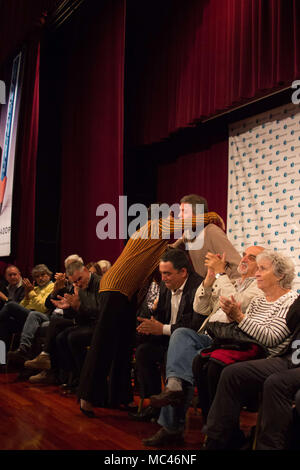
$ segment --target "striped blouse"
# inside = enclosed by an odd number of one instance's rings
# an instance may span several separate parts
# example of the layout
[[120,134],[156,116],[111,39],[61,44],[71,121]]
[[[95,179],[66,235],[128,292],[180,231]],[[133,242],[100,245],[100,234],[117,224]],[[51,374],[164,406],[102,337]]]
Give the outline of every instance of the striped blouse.
[[242,330],[262,344],[267,347],[270,357],[279,354],[289,343],[291,333],[286,323],[286,318],[289,308],[298,296],[297,292],[292,290],[273,302],[268,302],[265,297],[255,297],[250,303],[244,318],[238,325]]
[[[153,221],[149,221],[139,230],[131,236],[121,254],[114,264],[105,274],[101,279],[99,292],[108,291],[115,291],[126,295],[130,300],[135,293],[146,281],[158,265],[161,257],[165,251],[171,237],[173,237],[175,232],[183,232],[183,219],[178,219],[168,218],[166,219],[158,219]],[[203,215],[184,220],[184,229],[193,228],[196,223],[203,222],[204,226],[210,223],[214,223],[218,225],[222,226],[222,222],[218,215],[212,211]]]

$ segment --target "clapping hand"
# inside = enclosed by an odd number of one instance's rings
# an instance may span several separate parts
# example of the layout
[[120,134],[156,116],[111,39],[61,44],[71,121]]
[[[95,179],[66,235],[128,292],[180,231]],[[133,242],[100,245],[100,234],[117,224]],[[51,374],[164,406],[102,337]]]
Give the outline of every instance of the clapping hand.
[[55,300],[51,299],[51,301],[55,307],[59,308],[64,310],[70,308],[70,305],[67,300],[63,297],[58,295],[57,298],[60,300]]
[[221,308],[226,314],[231,321],[236,321],[238,324],[245,316],[242,312],[241,307],[241,303],[236,301],[232,295],[230,299],[222,296],[220,296],[219,299]]
[[226,253],[223,253],[222,256],[209,252],[208,251],[205,257],[205,266],[208,268],[212,269],[216,273],[218,273],[225,272],[226,260]]
[[24,278],[23,280],[23,284],[25,291],[25,297],[27,297],[30,291],[32,291],[34,288],[34,283],[30,283],[32,282],[27,278]]
[[54,277],[55,278],[54,291],[56,292],[64,288],[66,283],[66,278],[65,273],[56,273]]
[[70,307],[74,309],[75,310],[79,310],[80,305],[80,301],[78,293],[78,289],[75,288],[74,290],[74,294],[65,294],[64,296],[65,300],[69,303]]
[[162,335],[163,333],[163,324],[155,319],[152,315],[150,319],[146,318],[139,317],[136,319],[141,322],[139,326],[137,328],[137,332],[143,334],[150,335],[148,334],[157,335]]

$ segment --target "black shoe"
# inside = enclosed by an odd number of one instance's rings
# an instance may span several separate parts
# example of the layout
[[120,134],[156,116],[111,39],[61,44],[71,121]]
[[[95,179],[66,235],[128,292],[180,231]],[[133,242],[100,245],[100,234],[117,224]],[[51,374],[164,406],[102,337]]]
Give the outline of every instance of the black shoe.
[[95,418],[95,414],[94,411],[90,410],[86,410],[81,407],[80,406],[80,410],[86,417],[91,418]]
[[155,421],[158,419],[160,412],[161,411],[150,406],[149,406],[145,408],[143,408],[141,412],[129,412],[128,414],[133,420],[137,421],[141,421],[145,422],[150,421]]
[[179,446],[184,444],[184,438],[182,432],[175,433],[171,433],[167,432],[164,428],[161,428],[158,432],[151,437],[146,439],[143,439],[142,442],[145,446],[150,447],[154,446],[152,447],[171,446]]
[[7,355],[7,364],[10,365],[18,366],[23,367],[26,360],[27,361],[29,358],[29,356],[26,350],[20,348],[14,351],[9,351]]
[[173,391],[167,388],[167,387],[158,395],[152,395],[150,398],[150,405],[156,408],[160,408],[168,405],[177,406],[183,403],[184,399],[184,393],[181,389],[181,391]]

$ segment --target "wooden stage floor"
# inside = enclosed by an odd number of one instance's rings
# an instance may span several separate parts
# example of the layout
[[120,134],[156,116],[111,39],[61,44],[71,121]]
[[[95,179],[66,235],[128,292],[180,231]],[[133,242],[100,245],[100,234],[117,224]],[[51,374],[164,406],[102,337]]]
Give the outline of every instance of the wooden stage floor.
[[[74,396],[68,397],[61,394],[59,387],[55,386],[42,386],[32,385],[27,381],[16,381],[17,373],[6,373],[2,371],[0,375],[0,414],[1,418],[0,433],[0,450],[7,450],[124,450],[150,450],[142,445],[141,440],[154,434],[160,427],[155,423],[146,423],[136,422],[130,419],[127,412],[113,409],[96,408],[96,419],[89,419],[82,414]],[[196,450],[200,448],[204,437],[201,432],[202,424],[201,412],[196,412],[191,408],[188,415],[185,437],[186,443],[180,450]],[[241,424],[244,431],[248,432],[251,426],[255,424],[256,414],[243,412],[241,418]],[[172,449],[172,447],[164,447],[164,449]]]

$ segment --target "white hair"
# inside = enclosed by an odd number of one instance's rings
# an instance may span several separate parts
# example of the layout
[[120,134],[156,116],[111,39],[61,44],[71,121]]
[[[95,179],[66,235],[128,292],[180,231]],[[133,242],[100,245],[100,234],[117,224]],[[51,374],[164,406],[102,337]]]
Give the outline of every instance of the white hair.
[[104,273],[111,267],[111,263],[107,260],[101,260],[96,263],[100,266],[102,273]]
[[291,288],[293,281],[295,277],[295,268],[294,264],[291,259],[276,251],[265,250],[257,256],[256,261],[258,262],[262,259],[268,259],[272,264],[273,272],[275,276],[279,278],[279,285],[283,288]]
[[64,261],[65,268],[70,264],[74,262],[74,261],[78,261],[82,263],[82,265],[83,263],[84,265],[83,260],[79,255],[75,254],[72,254],[68,256]]

